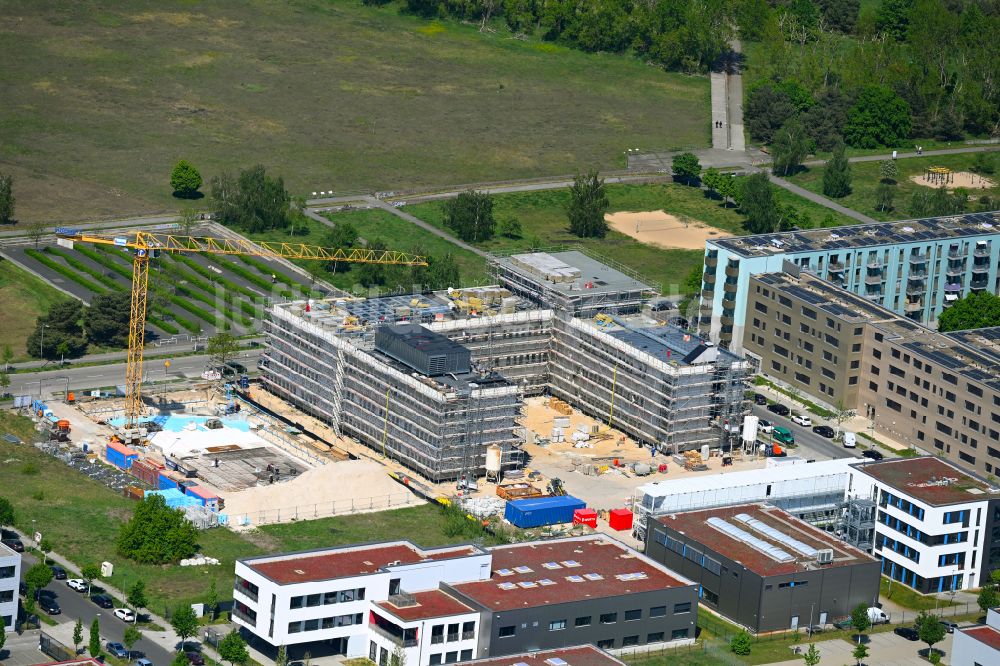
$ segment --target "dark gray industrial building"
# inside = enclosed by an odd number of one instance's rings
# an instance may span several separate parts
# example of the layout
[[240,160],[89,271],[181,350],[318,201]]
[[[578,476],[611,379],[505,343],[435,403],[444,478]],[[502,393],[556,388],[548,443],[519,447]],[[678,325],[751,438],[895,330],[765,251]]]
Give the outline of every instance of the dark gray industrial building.
[[847,616],[859,604],[872,605],[879,595],[880,564],[874,557],[777,508],[758,503],[666,515],[651,522],[647,531],[646,555],[699,584],[700,601],[713,610],[756,633],[827,624]]

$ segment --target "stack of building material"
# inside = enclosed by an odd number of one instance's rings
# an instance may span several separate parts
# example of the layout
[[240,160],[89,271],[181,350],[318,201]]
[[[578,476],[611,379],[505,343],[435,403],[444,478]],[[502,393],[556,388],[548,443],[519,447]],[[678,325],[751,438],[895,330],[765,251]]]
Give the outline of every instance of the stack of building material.
[[139,480],[151,488],[158,488],[159,475],[164,466],[148,458],[134,461],[130,469],[130,473]]
[[573,410],[569,404],[558,398],[553,397],[549,401],[548,406],[555,411],[563,415],[568,416],[572,414]]
[[692,450],[683,452],[683,456],[684,460],[683,464],[685,469],[691,471],[704,471],[708,469],[707,465],[704,462],[700,452]]
[[532,253],[526,254],[514,255],[510,257],[511,262],[516,266],[525,270],[532,274],[554,283],[572,282],[580,278],[582,274],[580,270],[571,266],[551,255],[546,253]]
[[497,496],[505,500],[527,499],[529,498],[542,497],[543,493],[539,489],[528,483],[524,482],[510,484],[497,486],[496,492]]

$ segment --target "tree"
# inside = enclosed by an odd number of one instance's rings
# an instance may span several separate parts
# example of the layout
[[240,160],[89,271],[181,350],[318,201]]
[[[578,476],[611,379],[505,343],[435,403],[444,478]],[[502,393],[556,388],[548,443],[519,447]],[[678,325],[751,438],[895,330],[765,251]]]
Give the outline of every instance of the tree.
[[776,131],[796,114],[796,109],[786,91],[777,89],[772,84],[766,83],[750,89],[747,99],[745,117],[746,129],[752,138],[763,143],[770,143]]
[[0,497],[0,527],[9,526],[13,526],[15,522],[15,513],[12,503],[4,497]]
[[81,576],[86,582],[88,586],[88,594],[89,596],[92,581],[101,578],[101,571],[99,566],[95,564],[89,564],[81,567]]
[[275,666],[288,666],[288,661],[287,650],[284,645],[279,645],[277,649],[277,653],[275,659]]
[[512,239],[518,239],[522,237],[522,227],[520,221],[515,217],[509,216],[500,221],[498,231],[500,235]]
[[853,34],[860,8],[860,0],[819,0],[819,4],[824,20],[830,28],[846,35]]
[[234,629],[223,638],[219,644],[218,650],[220,656],[223,660],[227,661],[233,666],[237,664],[244,664],[249,661],[249,653],[246,646],[246,643],[238,631]]
[[845,154],[845,145],[840,141],[835,148],[831,159],[827,162],[823,177],[823,191],[824,195],[835,198],[841,198],[851,193],[851,168]]
[[934,644],[943,640],[946,635],[946,630],[937,616],[931,614],[926,611],[921,611],[916,618],[915,624],[920,640],[928,645],[928,653],[934,652],[933,647]]
[[578,237],[587,238],[604,238],[608,230],[608,224],[605,217],[609,204],[605,188],[604,180],[599,178],[597,171],[591,171],[585,175],[579,174],[575,177],[574,182],[570,189],[570,202],[567,209],[571,232]]
[[14,353],[11,344],[4,344],[0,353],[0,359],[2,359],[4,363],[4,370],[9,372],[9,367],[14,357]]
[[882,86],[865,86],[861,91],[854,105],[849,111],[844,133],[845,141],[852,146],[862,148],[874,148],[880,146],[894,147],[909,136],[911,131],[910,107],[907,102],[889,88]]
[[885,182],[890,181],[894,183],[896,178],[898,177],[898,166],[896,160],[888,159],[889,160],[884,160],[879,163],[879,168],[882,181]]
[[674,156],[672,160],[672,174],[674,179],[689,185],[696,185],[701,171],[701,166],[696,155],[690,152],[684,152]]
[[879,32],[889,35],[898,41],[903,41],[906,35],[910,17],[910,13],[913,5],[913,0],[881,0],[878,6],[876,17],[876,26]]
[[12,187],[13,183],[13,179],[12,175],[0,173],[0,223],[5,224],[10,224],[14,222],[15,200]]
[[199,215],[193,207],[186,206],[180,210],[178,222],[185,235],[191,235],[192,230],[199,223]]
[[241,172],[239,176],[234,178],[231,174],[225,172],[211,180],[211,192],[212,206],[216,219],[225,225],[238,227],[249,232],[258,232],[279,228],[283,229],[289,225],[289,208],[290,196],[285,188],[282,177],[273,178],[267,174],[264,166],[258,165]]
[[188,199],[196,197],[202,184],[202,177],[198,170],[191,164],[185,160],[180,160],[172,170],[170,180],[170,184],[173,189],[173,193],[175,197]]
[[876,186],[874,204],[876,209],[885,212],[892,209],[896,191],[896,185],[883,182]]
[[189,660],[183,651],[176,654],[171,663],[171,666],[189,666],[190,662]]
[[444,203],[445,225],[455,232],[458,237],[464,241],[473,243],[485,241],[491,239],[494,235],[496,224],[493,213],[493,197],[488,193],[469,190]]
[[816,647],[817,646],[812,642],[804,656],[804,661],[807,666],[818,666],[821,660],[821,655]]
[[858,634],[859,645],[862,641],[863,635],[871,626],[871,619],[868,613],[868,607],[864,604],[860,604],[852,610],[850,617],[852,627]]
[[749,232],[754,234],[767,233],[772,233],[778,230],[780,221],[779,214],[771,184],[766,173],[759,172],[748,177],[743,180],[740,195],[740,211],[747,217],[744,225]]
[[[135,612],[135,620],[137,623],[140,610],[147,607],[148,603],[145,591],[145,584],[143,580],[139,579],[131,587],[127,594],[126,601],[132,607]],[[214,587],[214,579],[213,584]]]
[[739,195],[741,186],[741,180],[731,173],[729,174],[723,174],[719,181],[718,188],[719,194],[723,197],[724,207],[728,207],[731,201],[735,201]]
[[44,223],[37,221],[33,221],[25,224],[25,230],[29,238],[33,241],[35,249],[37,250],[41,239],[47,232],[46,226]]
[[130,304],[130,293],[123,291],[94,295],[89,308],[84,313],[84,327],[89,341],[100,345],[124,348],[127,344],[129,334]]
[[6,395],[6,394],[11,383],[9,375],[6,371],[0,371],[0,394]]
[[722,179],[729,176],[724,176],[714,167],[710,167],[702,174],[701,179],[702,184],[712,193],[721,196]]
[[991,175],[995,173],[996,169],[996,163],[994,157],[990,153],[982,152],[978,152],[975,156],[971,170],[977,174],[986,175]]
[[972,293],[954,302],[938,316],[938,329],[943,332],[1000,326],[1000,297],[985,291]]
[[37,562],[26,571],[24,575],[25,583],[36,591],[44,589],[53,580],[53,572],[49,566],[41,562]]
[[146,564],[170,564],[192,556],[197,552],[197,530],[181,511],[167,506],[162,496],[152,496],[139,501],[129,522],[121,526],[117,540],[117,549],[119,554],[136,562]]
[[91,657],[96,659],[101,654],[100,629],[99,618],[95,617],[90,625],[88,651]]
[[775,134],[771,147],[771,151],[774,171],[783,175],[789,175],[797,170],[809,151],[809,141],[805,128],[800,120],[793,118],[787,121]]
[[[358,247],[360,238],[357,229],[351,223],[338,223],[322,238],[321,245],[334,249],[348,249]],[[350,270],[354,264],[347,262],[328,261],[330,262],[319,262],[325,270],[332,273],[345,272]]]
[[22,606],[26,619],[26,624],[32,623],[37,625],[36,604],[36,590],[28,585],[27,594],[22,602]]
[[234,336],[229,333],[224,332],[220,332],[208,339],[207,345],[206,349],[212,361],[221,366],[236,357],[240,348],[238,342]]
[[80,646],[83,641],[83,627],[82,620],[78,618],[75,623],[72,636],[72,640],[74,645],[74,654],[79,654]]
[[171,626],[181,639],[181,652],[183,652],[187,638],[196,635],[198,628],[198,620],[193,610],[190,605],[185,604],[177,608],[170,619]]
[[752,639],[749,633],[745,630],[741,630],[740,632],[733,636],[730,642],[730,648],[732,652],[738,655],[745,656],[751,654],[752,643]]
[[43,555],[43,563],[48,564],[48,554],[53,550],[53,546],[51,541],[47,538],[43,538],[38,545],[39,549]]
[[6,628],[2,627],[0,630],[0,653],[2,653],[6,640]]
[[406,666],[407,659],[406,658],[406,654],[401,644],[396,643],[389,659],[389,666]]
[[989,609],[1000,605],[1000,594],[995,584],[991,582],[983,585],[980,590],[979,594],[977,598],[977,603],[983,613],[986,613]]
[[215,580],[213,579],[210,584],[209,590],[206,596],[205,605],[209,612],[213,620],[216,619],[219,603],[219,597]]
[[843,138],[843,131],[852,102],[848,96],[835,87],[826,87],[818,94],[816,104],[800,116],[810,138],[819,150],[832,151]]
[[853,651],[852,655],[856,660],[857,666],[861,666],[863,661],[869,654],[869,649],[867,643],[859,642],[855,647]]
[[125,628],[122,641],[128,651],[130,657],[134,645],[142,639],[142,633],[135,625],[131,625]]
[[34,357],[52,360],[60,358],[60,346],[65,343],[62,349],[67,357],[77,357],[85,353],[87,346],[81,321],[83,317],[83,305],[74,299],[66,299],[53,304],[45,315],[38,317],[35,329],[28,337],[26,343],[28,353]]

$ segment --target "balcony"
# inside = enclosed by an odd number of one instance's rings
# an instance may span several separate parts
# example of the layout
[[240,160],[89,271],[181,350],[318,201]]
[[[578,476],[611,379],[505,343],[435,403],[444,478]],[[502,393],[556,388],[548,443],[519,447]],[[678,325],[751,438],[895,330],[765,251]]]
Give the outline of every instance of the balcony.
[[832,262],[828,264],[828,270],[830,274],[837,273],[843,273],[845,269],[844,263],[836,262]]
[[958,249],[950,249],[947,255],[948,258],[954,260],[960,260],[966,258],[966,253],[965,253]]
[[728,277],[738,277],[740,273],[739,265],[734,266],[732,265],[727,265],[725,271],[725,275]]
[[917,264],[926,264],[928,260],[928,255],[924,254],[911,254],[909,258],[910,265]]
[[717,265],[718,261],[718,254],[710,254],[705,256],[705,267],[714,269]]
[[701,297],[704,301],[708,301],[710,304],[714,299],[714,294],[715,294],[714,290],[702,290]]
[[234,592],[238,592],[245,597],[255,602],[258,601],[258,593],[246,587],[240,585],[237,583],[233,586]]
[[949,265],[946,270],[946,275],[950,277],[958,276],[962,275],[966,272],[964,265],[956,265],[958,266]]
[[234,605],[231,611],[231,617],[240,619],[247,624],[255,628],[257,622],[256,618],[240,610],[239,607]]
[[955,283],[950,283],[945,285],[944,288],[945,293],[949,293],[954,294],[962,291],[962,284],[959,282]]
[[[405,638],[391,630],[376,623],[370,623],[369,628],[393,643],[404,648],[415,647],[418,643],[416,637],[409,637]],[[407,629],[406,632],[416,632],[416,629]]]
[[990,268],[989,264],[973,264],[972,269],[972,273],[977,274],[988,273]]
[[703,275],[703,281],[707,284],[714,284],[716,281],[716,276],[714,271],[706,270]]
[[910,313],[919,311],[923,309],[923,305],[922,301],[919,300],[915,301],[909,301],[904,304],[904,310],[906,313]]
[[475,636],[475,632],[473,631],[464,631],[461,635],[461,639],[464,640],[470,640],[474,638]]
[[865,283],[868,285],[879,285],[885,280],[881,274],[870,274],[865,276]]
[[985,290],[988,286],[988,280],[984,279],[980,280],[974,279],[970,282],[970,289],[976,291],[980,291]]
[[978,258],[981,257],[987,257],[987,258],[991,256],[991,249],[988,245],[982,246],[977,245],[973,252],[973,256]]
[[733,317],[724,315],[720,319],[720,323],[724,326],[733,326],[735,322]]
[[879,259],[870,259],[866,264],[867,268],[872,269],[881,269],[884,263]]
[[924,294],[927,290],[925,284],[911,284],[913,283],[907,285],[906,292],[906,296],[919,296]]
[[447,636],[447,642],[457,642],[459,639],[459,633],[449,633]]
[[926,268],[911,268],[908,273],[908,279],[913,280],[924,280],[927,276],[927,272]]

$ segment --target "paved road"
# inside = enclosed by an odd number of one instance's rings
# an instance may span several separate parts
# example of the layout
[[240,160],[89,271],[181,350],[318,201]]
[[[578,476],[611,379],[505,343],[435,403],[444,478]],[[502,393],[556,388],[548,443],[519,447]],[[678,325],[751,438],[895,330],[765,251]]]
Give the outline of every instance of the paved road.
[[[788,428],[794,435],[797,447],[790,452],[794,455],[807,459],[824,460],[848,457],[861,457],[861,449],[845,449],[841,444],[815,434],[811,429],[795,424],[789,419],[768,411],[764,406],[754,405],[751,412],[760,418],[768,421],[773,425]],[[824,422],[814,418],[813,424],[818,425]]]
[[816,203],[866,224],[873,223],[878,223],[878,221],[859,212],[841,205],[823,196],[794,184],[769,172],[769,177],[771,182],[791,192]]
[[[72,648],[72,626],[78,618],[82,621],[84,629],[84,647],[89,639],[89,627],[94,618],[99,614],[99,619],[102,648],[107,641],[122,642],[126,624],[113,615],[113,609],[102,609],[92,602],[85,593],[76,592],[67,586],[64,581],[53,580],[45,589],[52,592],[62,610],[62,614],[51,617],[61,625],[57,627],[42,627],[45,632],[56,636],[57,640]],[[157,666],[171,664],[172,654],[149,638],[145,637],[133,646],[133,650],[141,652]],[[23,557],[22,573],[37,562],[37,558],[26,553]]]
[[[70,391],[81,391],[95,388],[117,386],[124,382],[126,363],[114,363],[105,365],[75,368],[69,366],[59,369],[23,374],[10,375],[11,385],[8,391],[14,395],[49,395],[55,392],[62,394],[68,386]],[[182,356],[172,360],[170,369],[166,371],[158,359],[152,359],[144,365],[146,372],[146,381],[161,381],[165,379],[198,378],[209,363],[209,357],[205,355]],[[238,360],[252,371],[262,352],[260,348],[246,350]]]

